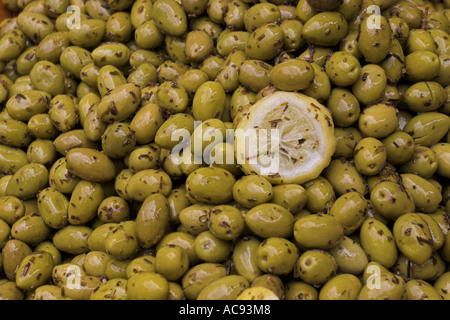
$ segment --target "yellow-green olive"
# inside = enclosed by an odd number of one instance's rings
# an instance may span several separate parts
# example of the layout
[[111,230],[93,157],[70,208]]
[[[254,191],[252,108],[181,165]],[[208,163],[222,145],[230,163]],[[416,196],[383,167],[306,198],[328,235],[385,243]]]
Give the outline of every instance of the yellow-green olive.
[[103,188],[101,184],[84,180],[82,180],[77,183],[70,197],[67,212],[67,218],[70,224],[77,225],[81,225],[85,224],[93,219],[97,214],[97,209],[100,204],[104,198],[104,192]]
[[320,285],[325,283],[337,273],[338,266],[333,256],[326,251],[317,249],[313,249],[305,251],[301,254],[296,263],[295,269],[294,271],[296,276],[305,282],[312,285]]
[[85,253],[89,251],[88,242],[89,237],[93,230],[93,229],[87,226],[83,225],[70,225],[58,230],[53,236],[52,240],[57,249],[63,252],[75,255]]
[[360,280],[354,275],[348,274],[341,274],[336,276],[331,279],[320,289],[319,296],[319,300],[356,300],[359,294],[360,289],[362,288],[362,284]]
[[294,268],[295,263],[299,256],[299,251],[295,244],[288,240],[278,237],[270,237],[261,242],[256,251],[256,262],[258,266],[263,272],[270,273],[277,275],[289,274]]
[[357,169],[355,165],[353,160],[347,160],[343,158],[332,160],[329,166],[325,169],[324,176],[329,182],[335,190],[336,196],[340,196],[348,192],[353,191],[358,192],[362,194],[366,194],[368,190],[367,180]]
[[386,150],[385,146],[382,141],[375,138],[369,137],[364,137],[356,146],[354,152],[354,159],[355,165],[358,171],[365,175],[371,176],[377,174],[385,164],[387,159]]
[[55,161],[51,167],[49,171],[49,185],[54,188],[63,193],[68,194],[72,192],[76,185],[80,180],[80,178],[69,172],[67,168],[67,161],[65,157],[62,157]]
[[433,251],[433,241],[429,227],[425,220],[417,213],[408,213],[399,217],[395,222],[393,228],[393,233],[398,249],[410,260],[415,263],[420,264],[425,263],[430,257]]
[[256,252],[261,242],[258,238],[250,236],[240,237],[236,243],[233,249],[232,256],[232,260],[235,268],[238,274],[242,276],[250,282],[251,282],[264,273],[258,266],[256,259]]
[[437,112],[425,112],[417,115],[411,118],[405,125],[402,131],[407,133],[412,136],[416,144],[419,144],[424,146],[429,147],[439,142],[447,133],[450,127],[450,117],[444,114]]
[[305,60],[295,59],[289,59],[274,66],[270,71],[270,79],[273,85],[275,85],[278,89],[286,91],[302,90],[309,88],[312,84],[314,80],[315,72],[311,64]]
[[436,187],[424,178],[412,173],[405,173],[401,175],[403,183],[406,190],[410,195],[414,201],[417,210],[426,213],[430,213],[436,211],[440,202],[442,201],[442,195]]
[[100,101],[98,107],[98,114],[101,120],[106,122],[123,121],[133,114],[139,106],[141,99],[141,91],[138,85],[131,83],[127,83],[118,86],[104,95]]
[[159,193],[154,193],[156,194],[149,195],[143,202],[137,214],[136,220],[136,235],[139,242],[142,247],[147,248],[151,247],[158,243],[164,235],[169,224],[169,204],[166,197]]
[[47,225],[53,228],[58,229],[66,226],[68,222],[67,213],[69,202],[65,195],[53,187],[49,187],[39,192],[38,197],[38,206],[39,212],[42,218]]
[[391,268],[397,260],[398,254],[397,248],[393,233],[391,231],[385,224],[373,218],[369,218],[365,220],[360,229],[361,246],[366,253],[369,260],[377,262],[387,268]]
[[447,95],[443,86],[437,82],[433,81],[422,81],[413,84],[406,90],[403,97],[404,101],[408,106],[408,108],[416,112],[430,112],[435,111],[441,107],[445,102],[447,98]]
[[370,200],[375,210],[384,217],[393,221],[403,214],[415,211],[415,204],[412,197],[405,189],[403,185],[393,181],[382,181],[374,187],[370,194]]
[[208,262],[204,262],[196,265],[189,269],[181,279],[182,283],[183,291],[187,299],[196,299],[200,293],[206,286],[214,281],[224,277],[227,275],[226,267],[222,264]]
[[195,202],[214,204],[219,204],[229,202],[232,198],[232,188],[236,180],[231,173],[224,169],[216,167],[203,167],[205,168],[200,168],[189,174],[186,180],[186,188],[189,199]]
[[386,74],[383,68],[378,65],[374,64],[365,64],[361,69],[360,76],[352,86],[352,92],[362,104],[367,105],[380,99],[385,91],[387,83],[387,79]]
[[329,215],[335,216],[342,225],[344,229],[344,234],[348,235],[359,228],[362,224],[366,217],[367,211],[368,209],[366,200],[363,195],[357,192],[349,192],[339,197],[332,205],[329,211]]
[[337,245],[344,235],[344,229],[342,225],[336,217],[326,214],[318,213],[305,216],[295,221],[293,229],[293,234],[296,242],[300,247],[308,249],[310,248],[329,249]]
[[98,150],[87,148],[73,148],[66,153],[66,165],[69,172],[85,180],[96,182],[104,182],[112,180],[115,177],[116,169],[111,159],[106,155]]
[[8,195],[17,197],[23,200],[29,199],[37,195],[39,191],[43,189],[47,185],[48,181],[49,173],[47,168],[43,165],[39,163],[30,163],[23,166],[18,170],[14,174],[6,189],[6,194]]
[[146,169],[135,173],[129,180],[126,186],[125,191],[130,198],[136,201],[143,202],[149,196],[156,193],[159,193],[165,196],[169,195],[172,189],[172,182],[168,174],[163,171],[159,169]]
[[53,264],[52,256],[47,252],[43,251],[35,251],[24,258],[18,267],[16,274],[16,283],[19,288],[25,291],[30,291],[46,283],[51,277],[52,272]]
[[269,60],[275,57],[282,49],[284,45],[284,33],[282,28],[276,24],[272,22],[270,22],[259,27],[252,32],[247,43],[245,47],[245,52],[250,59],[265,60]]
[[361,113],[358,121],[358,125],[361,132],[366,136],[376,138],[378,139],[386,137],[391,134],[395,130],[398,125],[398,112],[396,108],[388,104],[383,103],[379,103],[370,106],[364,109]]
[[245,216],[245,222],[249,229],[255,234],[263,238],[274,237],[288,237],[292,235],[294,223],[294,216],[285,208],[277,204],[265,203],[267,204],[261,204],[250,209]]
[[158,29],[167,34],[175,36],[179,36],[183,34],[187,29],[187,24],[188,22],[186,14],[183,10],[182,6],[177,2],[173,0],[160,0],[153,3],[153,6],[151,12],[152,17]]

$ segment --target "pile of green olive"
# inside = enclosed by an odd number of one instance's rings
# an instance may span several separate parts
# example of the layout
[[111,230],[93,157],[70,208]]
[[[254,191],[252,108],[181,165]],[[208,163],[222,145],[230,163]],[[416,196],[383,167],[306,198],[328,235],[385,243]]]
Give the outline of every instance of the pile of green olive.
[[[14,16],[0,21],[0,299],[147,300],[155,299],[188,300],[280,299],[285,300],[450,299],[450,1],[396,0],[2,0]],[[171,151],[180,141],[172,139],[177,130],[225,130],[235,128],[252,104],[276,91],[296,91],[316,99],[331,111],[337,146],[329,165],[319,177],[303,184],[272,184],[262,175],[245,175],[237,163],[212,164],[174,161]],[[233,152],[233,146],[225,141],[216,142],[211,152]]]

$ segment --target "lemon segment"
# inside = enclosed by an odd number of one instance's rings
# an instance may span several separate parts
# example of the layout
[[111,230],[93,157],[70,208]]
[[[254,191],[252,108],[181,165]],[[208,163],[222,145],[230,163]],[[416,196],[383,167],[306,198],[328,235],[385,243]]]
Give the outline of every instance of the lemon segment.
[[273,184],[294,183],[301,184],[310,180],[317,178],[330,162],[336,146],[332,116],[326,107],[321,104],[315,99],[301,93],[278,91],[259,100],[249,108],[235,128],[235,156],[245,174],[256,174],[264,176]]

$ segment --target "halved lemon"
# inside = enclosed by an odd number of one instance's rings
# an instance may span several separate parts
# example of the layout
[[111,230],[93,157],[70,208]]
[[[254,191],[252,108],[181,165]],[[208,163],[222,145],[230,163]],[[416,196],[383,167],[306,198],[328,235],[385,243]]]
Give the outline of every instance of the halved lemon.
[[334,132],[334,124],[329,110],[315,99],[301,93],[278,91],[259,100],[249,108],[235,128],[235,156],[245,174],[256,174],[264,176],[273,184],[294,183],[301,184],[310,180],[317,178],[330,162],[336,147],[336,142]]

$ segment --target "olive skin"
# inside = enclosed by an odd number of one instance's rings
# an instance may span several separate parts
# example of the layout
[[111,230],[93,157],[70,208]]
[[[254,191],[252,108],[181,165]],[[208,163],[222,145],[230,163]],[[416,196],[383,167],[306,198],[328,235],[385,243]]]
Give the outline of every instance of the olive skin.
[[[232,198],[232,188],[236,180],[232,174],[225,169],[214,167],[207,168],[200,168],[189,174],[186,180],[187,195],[191,201],[209,204],[219,204],[229,202]],[[213,185],[221,186],[226,192],[220,191]]]
[[104,182],[112,180],[115,177],[116,169],[111,159],[103,153],[97,150],[85,148],[73,148],[66,155],[67,167],[68,171],[82,179],[94,182]]
[[346,19],[338,12],[320,12],[315,15],[304,24],[303,33],[305,40],[311,44],[319,46],[336,46],[344,38],[348,30],[348,25]]
[[154,245],[160,241],[164,234],[169,222],[169,205],[167,200],[160,192],[147,197],[139,210],[136,220],[136,235],[141,246],[148,248]]
[[433,249],[433,240],[427,223],[422,217],[414,213],[409,213],[402,216],[394,222],[393,232],[396,243],[400,251],[408,258],[415,263],[421,264],[427,261],[431,256]]
[[278,89],[287,91],[302,90],[310,87],[313,81],[315,73],[314,70],[309,62],[296,59],[290,59],[276,65],[271,69],[270,74],[270,80]]
[[364,18],[360,25],[358,37],[358,42],[359,48],[362,54],[369,63],[379,63],[386,57],[389,52],[391,46],[392,36],[392,31],[390,27],[386,18],[380,15],[380,27],[373,28],[373,26],[369,24],[373,23],[372,19],[369,17]]
[[16,283],[19,288],[23,290],[28,291],[32,290],[47,282],[51,278],[51,274],[53,265],[53,261],[51,256],[48,252],[42,251],[35,251],[29,255],[24,258],[18,267],[16,274]]
[[246,225],[256,234],[264,238],[271,237],[286,237],[291,235],[293,231],[294,217],[287,209],[279,205],[266,203],[256,206],[249,210],[245,216]]
[[366,219],[361,227],[360,234],[362,247],[370,260],[375,261],[387,268],[393,267],[397,259],[398,253],[393,234],[388,227],[378,220],[371,218]]
[[143,273],[138,273],[132,276],[128,279],[126,289],[128,298],[134,300],[164,300],[168,298],[169,292],[169,284],[167,280],[161,275],[157,273],[151,272],[141,272]]
[[[296,221],[294,225],[294,238],[299,245],[304,248],[316,248],[325,250],[333,247],[341,240],[344,235],[344,229],[341,223],[333,216],[320,213],[309,215],[301,218]],[[318,234],[324,235],[320,237],[317,237]]]

